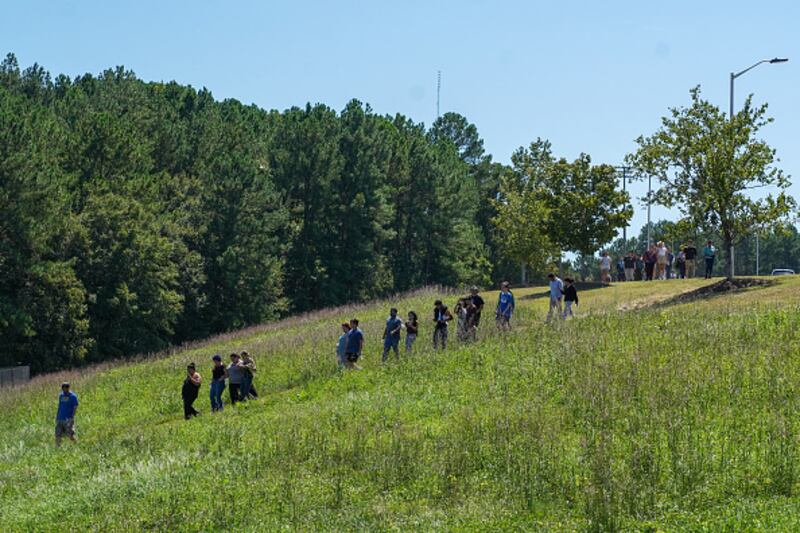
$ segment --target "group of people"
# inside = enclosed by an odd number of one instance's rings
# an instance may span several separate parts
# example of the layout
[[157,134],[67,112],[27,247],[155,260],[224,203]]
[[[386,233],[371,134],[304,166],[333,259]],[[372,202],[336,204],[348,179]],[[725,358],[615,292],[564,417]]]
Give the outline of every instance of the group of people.
[[[457,337],[460,341],[469,342],[476,340],[485,302],[479,293],[478,287],[473,286],[470,290],[470,295],[459,299],[454,310],[456,315],[440,300],[435,301],[431,316],[433,324],[432,342],[434,350],[445,349],[448,343],[450,323],[455,320],[457,325]],[[418,315],[415,311],[409,311],[405,321],[399,317],[397,308],[391,308],[382,334],[383,344],[382,361],[386,363],[392,351],[396,359],[400,357],[400,345],[403,331],[405,331],[405,353],[411,354],[420,330]],[[364,345],[364,333],[359,327],[359,322],[356,318],[341,324],[341,334],[336,345],[336,356],[339,367],[349,369],[360,369],[357,363],[362,357]],[[502,330],[510,330],[510,323],[515,307],[515,301],[508,282],[501,284],[501,290],[495,312],[497,325]]]
[[[616,281],[642,281],[692,278],[697,276],[698,250],[690,239],[686,244],[680,246],[677,254],[662,241],[652,244],[640,255],[633,251],[616,261]],[[712,278],[715,260],[717,251],[712,241],[708,240],[701,253],[705,264],[705,278]],[[606,250],[601,255],[599,262],[602,283],[607,284],[612,281],[612,259]]]
[[[257,398],[258,394],[253,382],[256,371],[256,363],[247,351],[230,353],[230,361],[226,366],[221,355],[216,354],[211,358],[212,362],[209,395],[212,413],[224,410],[223,393],[227,386],[231,405]],[[449,323],[456,319],[458,339],[465,342],[475,342],[485,303],[477,287],[472,287],[468,296],[459,299],[455,308],[455,316],[441,300],[435,300],[431,317],[433,324],[432,344],[435,350],[443,350],[447,347]],[[410,310],[405,321],[399,318],[397,308],[392,308],[384,328],[382,361],[386,362],[391,351],[398,359],[402,332],[405,331],[405,352],[410,355],[421,328],[416,312]],[[341,335],[336,346],[337,361],[340,368],[359,369],[358,362],[362,357],[365,341],[364,333],[359,327],[359,320],[355,318],[341,325]],[[74,421],[78,406],[78,396],[70,390],[70,383],[64,382],[61,388],[55,428],[56,446],[60,445],[64,436],[75,441]],[[550,309],[548,320],[555,309],[562,319],[572,315],[572,305],[578,303],[577,293],[572,279],[566,277],[563,281],[554,274],[550,274]],[[203,382],[194,362],[187,366],[181,390],[184,418],[188,420],[201,414],[194,406]],[[509,331],[516,303],[508,282],[503,282],[495,310],[496,324],[501,331]],[[562,299],[565,305],[562,312]]]
[[[215,354],[212,358],[211,380],[209,388],[209,393],[212,413],[223,410],[223,400],[222,396],[227,383],[231,404],[257,398],[258,394],[253,382],[257,364],[246,350],[239,353],[230,353],[230,364],[224,365],[221,354]],[[198,396],[202,381],[194,363],[190,363],[187,367],[187,374],[183,382],[182,391],[182,397],[184,409],[184,418],[187,420],[200,414],[193,405]]]

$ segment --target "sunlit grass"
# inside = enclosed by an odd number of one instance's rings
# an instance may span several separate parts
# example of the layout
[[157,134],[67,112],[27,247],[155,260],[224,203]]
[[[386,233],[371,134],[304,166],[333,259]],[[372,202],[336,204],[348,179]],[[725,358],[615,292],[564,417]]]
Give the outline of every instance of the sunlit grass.
[[[373,529],[554,530],[792,530],[798,526],[797,414],[800,373],[800,279],[785,278],[777,285],[680,305],[648,307],[704,285],[706,280],[631,283],[582,292],[577,320],[546,326],[547,299],[523,299],[544,288],[516,291],[519,309],[510,335],[494,332],[492,312],[485,313],[479,343],[462,346],[454,340],[445,354],[431,351],[429,317],[436,291],[422,291],[395,302],[402,312],[417,310],[423,325],[415,356],[380,365],[380,334],[390,302],[326,311],[218,339],[165,357],[40,378],[26,388],[1,392],[3,431],[0,435],[0,521],[1,531],[162,529],[179,531],[300,529],[336,531]],[[195,361],[207,380],[212,353],[245,349],[254,354],[260,367],[256,382],[262,400],[231,409],[210,415],[206,384],[196,404],[204,414],[188,422],[182,419],[180,387],[186,362]],[[338,323],[355,315],[362,320],[368,341],[362,372],[339,373],[333,355]],[[54,449],[52,433],[58,382],[70,378],[81,400],[77,426],[79,445]],[[490,309],[497,295],[487,294]]]

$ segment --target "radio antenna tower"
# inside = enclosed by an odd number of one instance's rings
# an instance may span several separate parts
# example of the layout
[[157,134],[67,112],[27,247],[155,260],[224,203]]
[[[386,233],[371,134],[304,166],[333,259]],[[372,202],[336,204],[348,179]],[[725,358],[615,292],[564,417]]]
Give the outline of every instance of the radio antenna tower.
[[437,72],[437,95],[436,106],[437,120],[440,116],[440,102],[441,80],[441,70],[440,70],[438,71]]

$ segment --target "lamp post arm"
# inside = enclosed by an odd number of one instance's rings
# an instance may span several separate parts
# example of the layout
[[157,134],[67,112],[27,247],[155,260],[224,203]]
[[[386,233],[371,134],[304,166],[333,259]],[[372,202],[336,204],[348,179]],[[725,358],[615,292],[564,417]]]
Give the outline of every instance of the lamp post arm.
[[768,59],[764,59],[759,61],[747,68],[739,72],[734,74],[732,72],[732,77],[733,79],[737,78],[761,64],[766,63],[771,61]]

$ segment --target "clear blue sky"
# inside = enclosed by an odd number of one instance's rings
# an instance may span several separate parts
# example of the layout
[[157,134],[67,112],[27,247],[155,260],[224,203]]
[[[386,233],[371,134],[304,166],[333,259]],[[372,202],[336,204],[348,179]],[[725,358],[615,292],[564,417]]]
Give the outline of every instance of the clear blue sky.
[[[768,101],[775,123],[763,130],[763,137],[778,150],[782,168],[796,178],[791,193],[800,199],[800,108],[797,95],[800,84],[800,40],[797,33],[800,3],[725,1],[620,2],[470,1],[260,1],[192,1],[27,0],[5,3],[0,21],[0,52],[14,52],[23,67],[38,62],[53,73],[76,75],[124,64],[146,80],[176,81],[210,89],[217,98],[232,98],[272,109],[321,102],[340,110],[351,97],[367,102],[379,113],[400,113],[430,125],[436,114],[436,71],[442,70],[441,111],[458,111],[477,125],[487,148],[496,160],[507,162],[513,150],[539,137],[550,139],[556,154],[572,158],[584,151],[597,162],[620,163],[638,135],[652,133],[669,106],[688,104],[688,89],[700,83],[707,98],[727,110],[729,74],[765,57],[786,56],[790,63],[760,67],[737,80],[737,106],[749,92],[760,102]],[[647,219],[639,204],[631,227],[636,232]],[[670,215],[664,209],[654,208],[654,219]],[[643,185],[633,185],[634,195],[643,193]]]

